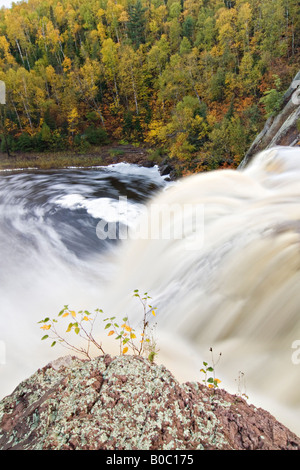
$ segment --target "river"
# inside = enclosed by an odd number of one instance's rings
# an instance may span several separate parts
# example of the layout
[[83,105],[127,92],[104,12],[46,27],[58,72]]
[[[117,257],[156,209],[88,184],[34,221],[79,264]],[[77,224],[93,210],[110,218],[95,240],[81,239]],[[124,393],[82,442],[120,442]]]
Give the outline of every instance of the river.
[[[117,165],[86,169],[74,168],[47,171],[31,170],[2,172],[0,176],[0,254],[1,258],[0,281],[1,312],[0,319],[1,363],[0,370],[0,397],[11,392],[18,383],[51,359],[70,352],[60,348],[51,351],[49,346],[41,343],[40,326],[37,322],[47,316],[55,317],[64,305],[68,304],[74,308],[94,309],[101,306],[101,289],[109,280],[115,265],[113,261],[119,244],[119,236],[106,238],[99,233],[99,221],[116,221],[117,231],[121,226],[134,224],[140,213],[146,200],[166,184],[156,168],[148,169],[122,163]],[[126,214],[123,206],[126,201]]]
[[47,316],[55,316],[66,303],[75,310],[101,308],[109,315],[127,315],[138,324],[141,313],[132,294],[134,289],[149,293],[157,309],[156,317],[159,352],[157,361],[165,364],[181,380],[203,380],[200,371],[203,361],[211,362],[210,347],[216,356],[222,352],[216,371],[222,387],[235,394],[240,388],[239,378],[242,371],[246,385],[244,391],[255,406],[262,406],[300,435],[300,408],[300,314],[300,149],[282,147],[267,151],[257,156],[248,167],[240,170],[224,170],[195,175],[172,184],[166,182],[155,167],[150,169],[124,164],[101,168],[36,171],[2,172],[0,178],[0,242],[1,264],[0,272],[2,364],[0,368],[0,396],[10,393],[19,382],[51,360],[67,353],[58,345],[51,349],[41,338],[38,321]]

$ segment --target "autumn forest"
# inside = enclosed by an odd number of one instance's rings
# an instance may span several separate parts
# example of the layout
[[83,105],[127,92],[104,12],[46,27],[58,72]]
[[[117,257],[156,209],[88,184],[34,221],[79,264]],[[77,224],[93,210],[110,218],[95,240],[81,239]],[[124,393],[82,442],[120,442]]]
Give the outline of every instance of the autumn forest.
[[298,0],[66,0],[30,0],[13,4],[13,8],[0,10],[0,79],[6,83],[6,107],[2,109],[1,132],[1,150],[5,151],[5,134],[9,148],[16,152],[74,149],[84,152],[92,146],[99,146],[114,142],[125,142],[146,146],[198,171],[237,166],[251,143],[268,118],[279,110],[283,94],[300,66],[300,8]]

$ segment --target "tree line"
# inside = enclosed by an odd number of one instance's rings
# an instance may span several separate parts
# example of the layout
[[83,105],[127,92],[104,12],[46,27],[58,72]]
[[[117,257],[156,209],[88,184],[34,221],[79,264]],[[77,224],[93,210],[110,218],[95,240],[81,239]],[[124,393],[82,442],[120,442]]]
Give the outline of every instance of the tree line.
[[222,167],[234,167],[238,165],[245,152],[267,118],[278,110],[284,91],[299,68],[299,52],[300,8],[298,0],[66,0],[30,0],[16,3],[9,9],[0,9],[0,79],[6,82],[7,102],[4,124],[11,150],[25,151],[36,150],[87,149],[92,145],[102,145],[113,141],[143,143],[198,171]]

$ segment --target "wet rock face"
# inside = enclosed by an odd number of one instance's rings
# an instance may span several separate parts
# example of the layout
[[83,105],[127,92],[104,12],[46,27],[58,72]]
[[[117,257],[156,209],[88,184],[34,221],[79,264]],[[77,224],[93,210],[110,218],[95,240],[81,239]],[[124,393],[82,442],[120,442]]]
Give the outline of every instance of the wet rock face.
[[199,383],[180,384],[164,366],[159,366],[139,357],[127,356],[114,357],[102,356],[88,362],[68,356],[51,363],[20,384],[13,393],[0,402],[0,450],[158,450],[198,450],[207,449],[233,450],[247,449],[280,450],[291,449],[300,450],[300,439],[277,421],[267,412],[249,405],[240,397],[231,395],[222,389],[213,390]]
[[245,167],[252,159],[254,155],[263,150],[277,146],[299,146],[300,144],[299,124],[300,116],[300,70],[294,78],[289,88],[283,98],[283,103],[280,112],[275,116],[268,119],[261,133],[255,139],[240,165],[241,168]]

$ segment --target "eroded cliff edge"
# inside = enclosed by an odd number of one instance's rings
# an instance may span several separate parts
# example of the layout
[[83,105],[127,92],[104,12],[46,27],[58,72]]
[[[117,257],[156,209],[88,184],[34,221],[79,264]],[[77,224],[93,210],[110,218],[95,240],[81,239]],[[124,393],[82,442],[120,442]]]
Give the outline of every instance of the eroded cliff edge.
[[134,356],[111,357],[107,355],[88,361],[69,356],[61,358],[45,366],[19,385],[12,394],[0,401],[0,450],[179,450],[300,450],[300,439],[267,412],[248,404],[242,397],[232,395],[221,389],[213,390],[197,382],[180,384],[164,366],[154,364],[143,358]]
[[283,97],[281,108],[278,114],[269,118],[260,134],[256,138],[249,149],[239,167],[242,168],[250,162],[254,155],[263,150],[277,146],[300,146],[300,129],[299,125],[300,119],[300,70],[294,78],[289,88],[286,92]]

